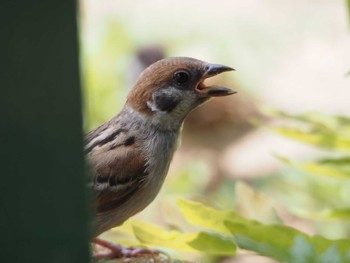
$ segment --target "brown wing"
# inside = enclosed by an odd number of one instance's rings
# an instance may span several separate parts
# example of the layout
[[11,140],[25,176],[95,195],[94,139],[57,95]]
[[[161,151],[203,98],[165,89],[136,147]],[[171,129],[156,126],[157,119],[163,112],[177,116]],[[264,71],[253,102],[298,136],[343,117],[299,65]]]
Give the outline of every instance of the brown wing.
[[97,147],[88,154],[88,159],[93,171],[93,191],[95,192],[96,204],[96,213],[104,213],[116,209],[129,200],[138,190],[143,184],[144,178],[147,174],[146,170],[147,166],[145,160],[142,156],[140,151],[135,142],[135,138],[128,136],[122,132],[117,135],[119,136],[102,146]]

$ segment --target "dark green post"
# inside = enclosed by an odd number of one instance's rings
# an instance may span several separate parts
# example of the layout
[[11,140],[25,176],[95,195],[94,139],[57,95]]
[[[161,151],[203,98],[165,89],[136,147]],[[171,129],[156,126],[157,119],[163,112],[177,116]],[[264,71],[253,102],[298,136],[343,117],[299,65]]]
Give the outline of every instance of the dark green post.
[[85,177],[83,171],[81,100],[80,88],[77,31],[77,10],[75,1],[50,1],[44,0],[34,1],[6,0],[0,2],[0,62],[2,66],[0,70],[0,263],[14,262],[27,263],[31,262],[70,263],[89,262],[88,244],[87,214]]

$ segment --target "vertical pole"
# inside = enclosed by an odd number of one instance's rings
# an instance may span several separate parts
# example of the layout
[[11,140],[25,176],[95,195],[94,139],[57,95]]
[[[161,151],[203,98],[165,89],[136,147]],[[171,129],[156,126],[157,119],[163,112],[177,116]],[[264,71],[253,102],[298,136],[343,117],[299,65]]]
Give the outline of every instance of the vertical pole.
[[46,1],[5,0],[0,2],[0,32],[1,36],[0,47],[0,187],[0,262],[4,263],[25,262],[76,263],[89,261],[86,199],[85,188],[84,163],[82,149],[82,128],[77,31],[77,13],[75,1]]

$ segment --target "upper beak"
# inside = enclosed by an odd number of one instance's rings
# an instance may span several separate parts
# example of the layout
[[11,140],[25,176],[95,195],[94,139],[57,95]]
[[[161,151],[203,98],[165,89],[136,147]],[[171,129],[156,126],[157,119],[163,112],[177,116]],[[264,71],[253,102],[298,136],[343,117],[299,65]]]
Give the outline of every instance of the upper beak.
[[212,77],[221,73],[229,71],[233,71],[236,70],[230,67],[218,64],[207,64],[203,75],[201,79],[201,81],[197,87],[197,89],[202,95],[207,96],[225,96],[234,94],[237,93],[228,88],[214,85],[215,86],[205,86],[203,83],[204,80],[210,77]]
[[208,77],[214,76],[221,73],[228,71],[234,71],[236,70],[230,67],[218,64],[208,64],[205,68],[206,70],[204,75]]

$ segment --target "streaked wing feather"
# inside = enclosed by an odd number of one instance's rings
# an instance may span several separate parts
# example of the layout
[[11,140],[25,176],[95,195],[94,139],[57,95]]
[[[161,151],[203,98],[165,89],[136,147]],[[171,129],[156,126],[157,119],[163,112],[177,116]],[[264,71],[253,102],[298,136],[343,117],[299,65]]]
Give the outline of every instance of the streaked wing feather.
[[[111,211],[109,210],[115,209],[127,202],[142,185],[144,177],[147,175],[145,161],[138,155],[131,156],[129,152],[128,157],[130,158],[124,159],[113,160],[115,165],[119,163],[118,167],[122,167],[122,169],[112,169],[109,174],[108,186],[101,190],[96,189],[97,198],[96,201],[96,209],[97,213],[101,213]],[[100,172],[97,176],[101,176]],[[135,155],[135,152],[131,153]]]
[[93,174],[93,192],[95,193],[96,203],[96,213],[104,213],[117,208],[129,200],[142,185],[144,178],[147,174],[146,168],[147,168],[146,162],[137,146],[134,136],[129,136],[122,131],[115,136],[110,137],[110,141],[106,141],[102,144],[96,144],[95,148],[91,149],[87,155]]

